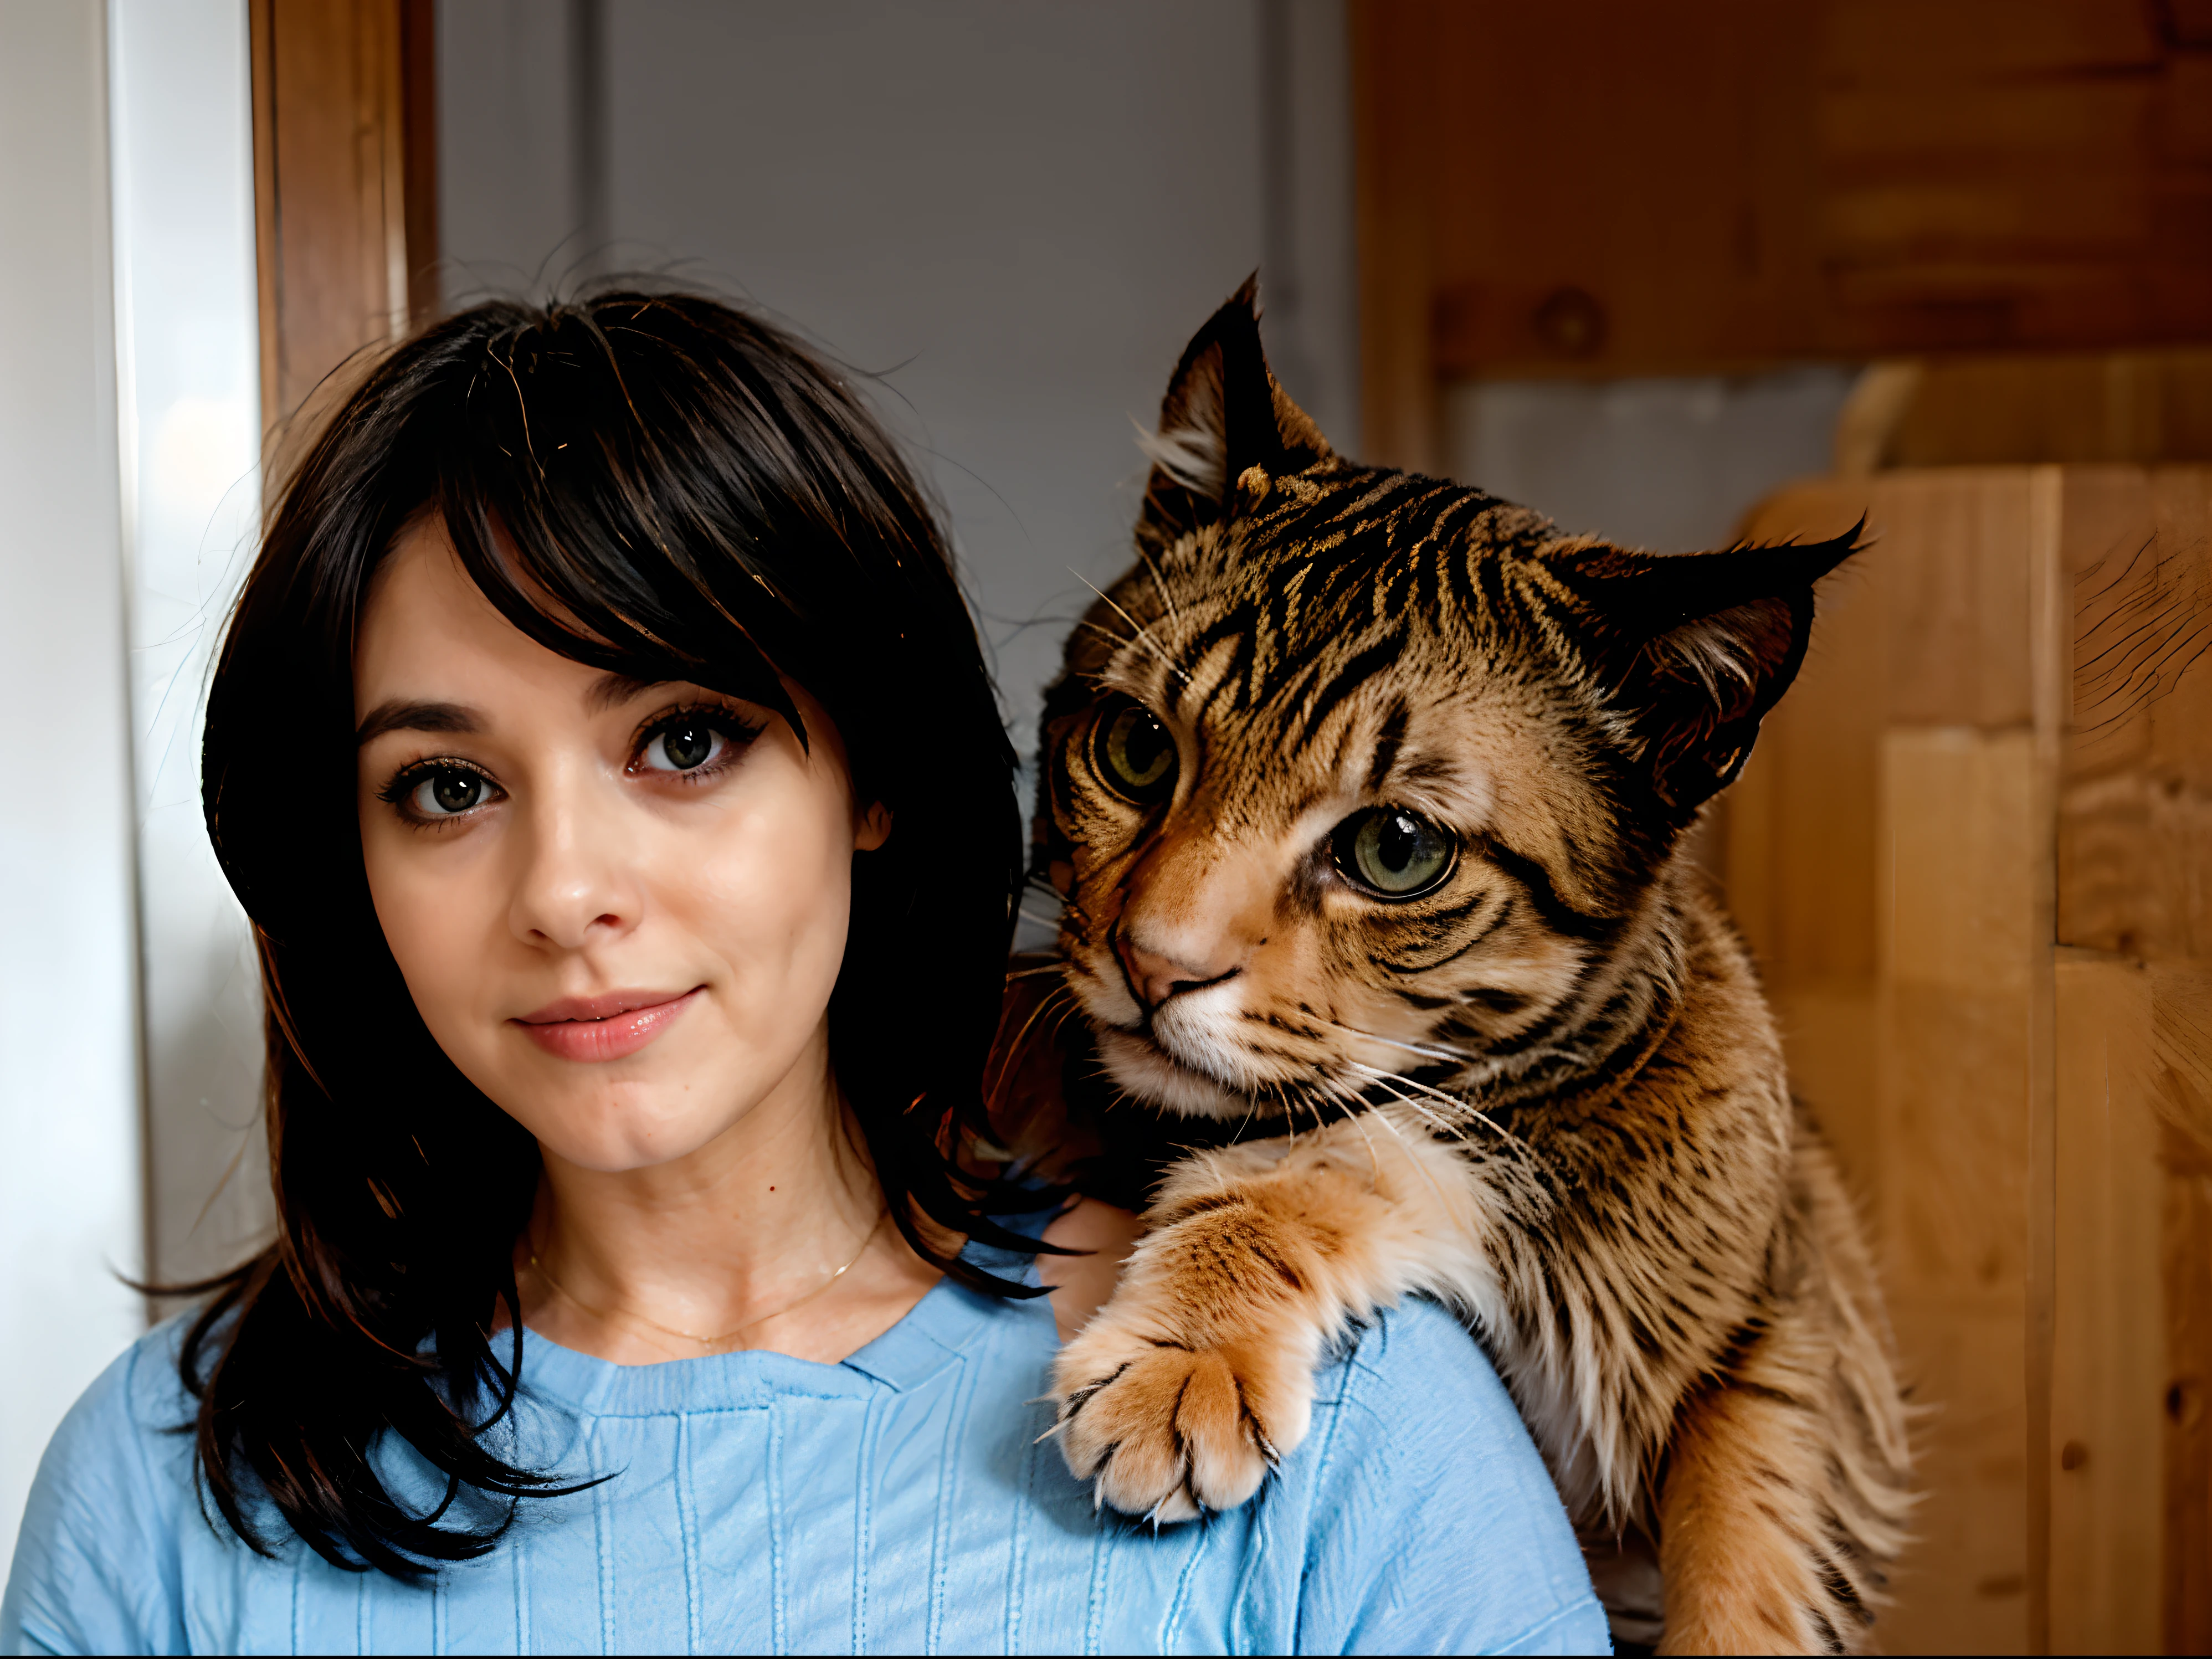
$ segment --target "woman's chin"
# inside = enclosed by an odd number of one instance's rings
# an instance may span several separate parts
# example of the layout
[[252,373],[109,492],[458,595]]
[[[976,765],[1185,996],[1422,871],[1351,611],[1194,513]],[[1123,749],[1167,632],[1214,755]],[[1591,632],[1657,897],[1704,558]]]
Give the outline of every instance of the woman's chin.
[[657,1115],[643,1117],[624,1113],[576,1121],[532,1124],[526,1121],[547,1156],[578,1170],[613,1176],[678,1164],[701,1153],[732,1126],[733,1121],[721,1117],[712,1122],[695,1122]]
[[720,1066],[712,1077],[696,1075],[687,1068],[665,1067],[658,1076],[604,1078],[580,1086],[573,1078],[554,1079],[550,1086],[520,1087],[494,1099],[537,1139],[548,1156],[577,1169],[614,1175],[679,1163],[705,1152],[759,1108],[764,1099],[754,1077],[732,1077]]

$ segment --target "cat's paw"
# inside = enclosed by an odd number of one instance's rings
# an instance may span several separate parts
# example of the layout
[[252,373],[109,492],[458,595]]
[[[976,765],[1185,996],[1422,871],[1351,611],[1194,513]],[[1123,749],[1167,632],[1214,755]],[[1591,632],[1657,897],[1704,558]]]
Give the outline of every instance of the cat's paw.
[[1098,1502],[1156,1522],[1182,1521],[1241,1505],[1255,1493],[1272,1468],[1303,1440],[1310,1425],[1313,1390],[1310,1346],[1263,1334],[1188,1346],[1161,1335],[1153,1322],[1121,1311],[1117,1299],[1063,1349],[1054,1372],[1058,1438],[1069,1468],[1079,1479],[1093,1480]]

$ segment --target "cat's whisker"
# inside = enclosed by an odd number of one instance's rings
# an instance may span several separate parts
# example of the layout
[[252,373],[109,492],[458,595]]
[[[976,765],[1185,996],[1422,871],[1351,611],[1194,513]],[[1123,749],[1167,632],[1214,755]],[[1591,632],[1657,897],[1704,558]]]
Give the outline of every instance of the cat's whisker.
[[1387,1079],[1414,1090],[1452,1109],[1456,1116],[1481,1117],[1480,1112],[1466,1098],[1451,1094],[1401,1073],[1368,1066],[1360,1061],[1346,1061],[1350,1068],[1376,1080]]
[[1063,997],[1071,1006],[1075,1000],[1072,993],[1063,985],[1051,990],[1040,1001],[1006,1049],[1006,1058],[995,1082],[989,1091],[990,1097],[995,1099],[1013,1070],[1024,1042],[1038,1020]]
[[[1383,1072],[1353,1061],[1346,1064],[1388,1089],[1390,1082],[1399,1083],[1442,1102],[1454,1109],[1457,1123],[1479,1123],[1527,1155],[1530,1152],[1525,1142],[1464,1099],[1454,1097],[1399,1073]],[[1432,1110],[1402,1095],[1400,1098],[1426,1117],[1443,1121]],[[1471,1145],[1464,1134],[1454,1130],[1455,1136]]]
[[1352,1026],[1315,1013],[1310,1018],[1346,1034],[1366,1038],[1428,1057],[1440,1060],[1474,1062],[1482,1057],[1468,1051],[1420,1044]]
[[[1400,1074],[1393,1073],[1396,1081],[1427,1093],[1455,1107],[1456,1114],[1451,1121],[1458,1125],[1476,1124],[1516,1149],[1525,1157],[1534,1157],[1532,1150],[1524,1140],[1470,1103],[1443,1095]],[[1473,1141],[1462,1134],[1459,1137],[1471,1146]],[[1419,1107],[1419,1103],[1408,1099],[1407,1103]]]
[[1437,1133],[1472,1147],[1474,1143],[1462,1127],[1451,1123],[1416,1098],[1405,1095],[1378,1080],[1376,1085],[1391,1099],[1419,1115]]
[[1344,1063],[1349,1069],[1378,1083],[1396,1083],[1414,1089],[1453,1109],[1456,1115],[1480,1116],[1464,1098],[1451,1095],[1400,1073],[1369,1066],[1357,1060],[1348,1060]]
[[1381,1177],[1379,1161],[1373,1141],[1367,1130],[1365,1120],[1376,1115],[1371,1109],[1350,1109],[1361,1104],[1355,1093],[1348,1093],[1342,1085],[1333,1079],[1323,1078],[1322,1085],[1332,1097],[1347,1108],[1347,1118],[1360,1134],[1370,1152],[1371,1178],[1370,1189],[1379,1189]]
[[1157,655],[1165,666],[1188,686],[1190,683],[1189,675],[1158,643],[1147,629],[1108,594],[1070,566],[1070,571],[1127,623],[1134,631],[1134,638],[1142,642]]
[[[1117,634],[1102,625],[1085,619],[1079,619],[1075,626],[1087,629],[1100,635],[1118,647],[1137,641],[1130,636]],[[1103,691],[1111,690],[1103,680],[1092,681],[1094,690]]]
[[[1449,1198],[1433,1171],[1424,1163],[1416,1158],[1414,1163],[1440,1204],[1449,1211],[1451,1206]],[[1369,1119],[1379,1123],[1389,1133],[1400,1139],[1401,1144],[1407,1144],[1406,1135],[1386,1113],[1370,1110],[1361,1115],[1362,1121]],[[1369,1147],[1371,1162],[1375,1158],[1373,1143],[1370,1139]],[[1458,1135],[1463,1144],[1472,1145],[1464,1135]],[[1413,1103],[1406,1102],[1410,1107]]]
[[1180,619],[1171,595],[1152,558],[1139,544],[1135,550],[1138,558],[1145,567],[1162,599],[1170,619],[1179,625]]
[[1050,1040],[1056,1041],[1069,1022],[1081,1013],[1080,1004],[1071,993],[1066,1002],[1056,1017]]

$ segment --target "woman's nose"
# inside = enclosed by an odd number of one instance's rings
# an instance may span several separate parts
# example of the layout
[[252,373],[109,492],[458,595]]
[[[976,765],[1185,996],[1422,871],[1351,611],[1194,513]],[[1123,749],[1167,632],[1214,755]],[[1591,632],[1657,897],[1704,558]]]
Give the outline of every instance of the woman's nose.
[[526,847],[509,916],[514,933],[526,943],[571,951],[627,933],[642,917],[642,890],[634,871],[635,836],[623,833],[617,803],[597,800],[598,791],[582,779],[572,779],[538,791],[523,815]]

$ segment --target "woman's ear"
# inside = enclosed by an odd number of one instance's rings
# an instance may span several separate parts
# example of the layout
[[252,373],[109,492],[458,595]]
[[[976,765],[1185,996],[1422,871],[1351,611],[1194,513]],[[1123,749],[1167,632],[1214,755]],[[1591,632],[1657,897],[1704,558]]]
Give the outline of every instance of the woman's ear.
[[892,828],[892,816],[888,807],[880,800],[870,804],[859,816],[855,831],[855,850],[860,851],[875,851],[887,842]]

